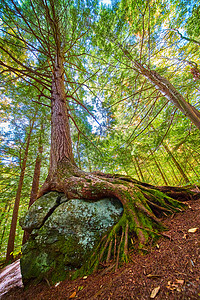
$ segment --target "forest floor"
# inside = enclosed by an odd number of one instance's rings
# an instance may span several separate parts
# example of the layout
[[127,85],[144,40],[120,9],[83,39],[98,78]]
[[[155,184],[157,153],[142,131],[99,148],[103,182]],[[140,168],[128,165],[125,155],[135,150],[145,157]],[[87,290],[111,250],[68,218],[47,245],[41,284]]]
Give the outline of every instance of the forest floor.
[[129,263],[125,264],[116,272],[112,272],[107,269],[101,270],[97,273],[72,281],[67,280],[50,287],[47,282],[43,282],[35,286],[31,286],[27,289],[17,287],[12,289],[0,299],[30,300],[35,299],[39,300],[48,299],[54,299],[58,300],[65,299],[103,299],[107,300],[126,299],[138,299],[142,300],[146,299],[167,300],[171,299],[175,300],[182,299],[200,299],[200,199],[188,202],[189,206],[186,211],[176,214],[164,220],[164,223],[168,229],[165,233],[168,237],[164,237],[160,238],[155,246],[150,249],[148,254],[142,255],[136,252],[131,253],[131,259]]

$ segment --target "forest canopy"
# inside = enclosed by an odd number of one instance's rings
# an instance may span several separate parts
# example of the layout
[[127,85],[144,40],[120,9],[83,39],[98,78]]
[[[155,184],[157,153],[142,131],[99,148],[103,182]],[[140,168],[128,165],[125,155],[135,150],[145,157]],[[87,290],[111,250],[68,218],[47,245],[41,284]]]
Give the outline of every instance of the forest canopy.
[[[200,180],[199,169],[200,89],[199,20],[200,1],[173,0],[153,1],[128,0],[114,1],[108,5],[96,0],[86,1],[48,0],[0,0],[0,79],[1,105],[0,144],[1,149],[0,162],[1,173],[0,218],[1,233],[0,240],[2,259],[5,256],[16,193],[20,198],[19,217],[27,210],[32,191],[36,162],[40,161],[39,187],[43,187],[49,171],[48,181],[53,181],[58,159],[64,154],[82,172],[119,173],[150,185],[173,186],[198,185]],[[14,254],[18,253],[21,247],[23,232],[17,222]],[[58,107],[55,100],[57,94],[61,95]],[[58,126],[62,127],[58,135]],[[58,125],[58,118],[62,119]]]

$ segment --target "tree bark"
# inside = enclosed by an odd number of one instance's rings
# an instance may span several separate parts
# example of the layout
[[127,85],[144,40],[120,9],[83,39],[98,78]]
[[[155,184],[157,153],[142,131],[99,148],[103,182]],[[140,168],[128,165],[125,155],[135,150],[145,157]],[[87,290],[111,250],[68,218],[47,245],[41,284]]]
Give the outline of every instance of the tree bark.
[[142,64],[136,61],[133,62],[138,69],[156,88],[158,90],[171,102],[188,117],[195,126],[200,130],[200,113],[197,109],[187,102],[186,102],[184,98],[169,81],[165,78],[161,76],[155,71],[149,70],[145,68]]
[[26,166],[28,155],[29,148],[31,137],[32,132],[34,124],[34,120],[30,125],[30,128],[28,133],[26,145],[25,149],[24,156],[22,163],[20,176],[17,190],[13,212],[10,230],[7,248],[6,261],[12,260],[13,258],[14,245],[16,229],[17,223],[19,206],[20,200],[23,184]]
[[65,158],[74,164],[75,163],[72,151],[72,144],[70,130],[69,117],[67,105],[66,100],[66,96],[64,82],[64,67],[63,63],[64,61],[62,55],[58,53],[55,58],[55,63],[53,71],[52,81],[51,104],[52,111],[51,122],[51,142],[50,163],[50,167],[49,176],[54,175],[57,169],[58,162]]

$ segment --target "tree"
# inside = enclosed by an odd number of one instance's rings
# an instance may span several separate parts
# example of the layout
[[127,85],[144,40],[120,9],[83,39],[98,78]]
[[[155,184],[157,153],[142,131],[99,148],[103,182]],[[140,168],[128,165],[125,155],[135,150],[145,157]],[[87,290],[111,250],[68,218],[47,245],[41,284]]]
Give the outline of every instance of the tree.
[[[40,129],[40,133],[38,145],[38,152],[36,157],[34,171],[32,184],[31,191],[30,199],[29,203],[29,207],[37,200],[37,196],[39,188],[39,183],[41,168],[42,157],[43,149],[43,145],[42,136],[44,133],[43,123],[41,123]],[[24,230],[24,234],[22,244],[23,244],[27,241],[29,237],[29,233],[25,231]]]
[[28,156],[30,142],[34,124],[35,121],[34,118],[32,122],[30,122],[29,129],[26,140],[26,145],[23,158],[21,162],[21,169],[18,186],[16,195],[15,200],[12,219],[11,224],[9,237],[8,242],[6,260],[8,261],[13,259],[14,243],[15,239],[15,235],[17,224],[18,214],[20,201],[23,184],[25,173]]
[[[167,214],[182,209],[184,205],[176,200],[180,197],[185,200],[197,194],[192,187],[181,188],[165,187],[156,187],[138,181],[128,176],[117,174],[113,175],[100,172],[86,172],[78,168],[75,162],[70,130],[70,117],[76,128],[76,122],[72,115],[70,107],[70,100],[80,105],[91,115],[90,111],[83,103],[83,98],[88,96],[82,87],[86,87],[85,83],[95,77],[97,72],[88,72],[86,51],[89,50],[91,29],[98,30],[93,24],[97,10],[96,1],[87,2],[81,1],[28,0],[20,2],[3,0],[0,9],[4,14],[1,18],[3,23],[0,42],[1,53],[6,56],[5,61],[1,58],[0,63],[4,80],[11,80],[6,74],[12,72],[15,80],[24,80],[37,89],[44,98],[51,100],[51,105],[42,103],[51,107],[51,144],[49,173],[39,192],[38,197],[52,190],[65,193],[68,199],[75,198],[82,198],[95,201],[104,197],[111,197],[118,198],[123,205],[124,209],[123,215],[120,220],[102,240],[96,250],[95,254],[87,264],[88,269],[96,269],[102,260],[110,260],[111,247],[118,247],[115,257],[116,262],[115,269],[119,266],[119,259],[127,260],[128,252],[129,237],[133,236],[137,237],[140,247],[144,246],[150,238],[155,238],[163,227],[160,218],[163,213]],[[17,46],[26,54],[22,61],[18,59]]]

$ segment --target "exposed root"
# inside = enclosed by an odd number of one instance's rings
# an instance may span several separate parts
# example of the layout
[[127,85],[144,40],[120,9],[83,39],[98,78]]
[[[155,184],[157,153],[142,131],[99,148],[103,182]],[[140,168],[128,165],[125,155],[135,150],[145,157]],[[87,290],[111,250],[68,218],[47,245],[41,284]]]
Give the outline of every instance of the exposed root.
[[127,260],[128,252],[128,233],[129,227],[128,220],[126,224],[125,235],[124,250],[125,259]]
[[108,252],[106,260],[107,265],[109,262],[111,257],[111,253],[113,240],[111,238],[109,245]]
[[118,247],[117,258],[116,260],[115,273],[118,269],[119,265],[119,261],[121,248],[122,243],[124,235],[124,231],[122,231],[121,239]]
[[117,243],[117,239],[116,234],[115,232],[115,236],[114,249],[114,256],[113,257],[115,262],[116,256]]
[[200,193],[196,186],[182,187],[156,187],[148,184],[142,183],[128,176],[105,174],[99,172],[93,173],[86,173],[78,169],[74,166],[71,166],[69,161],[62,161],[59,166],[58,172],[49,176],[38,194],[41,196],[51,190],[65,193],[66,197],[69,199],[75,198],[96,201],[105,197],[110,197],[119,199],[123,206],[124,211],[122,216],[118,223],[103,237],[88,261],[85,266],[76,272],[76,276],[80,276],[81,272],[90,273],[98,268],[100,264],[108,265],[110,263],[115,263],[115,270],[118,269],[120,261],[128,261],[128,251],[132,245],[131,241],[138,241],[137,245],[141,249],[151,240],[155,240],[161,233],[164,228],[161,221],[161,217],[184,209],[185,205],[178,200],[182,196],[184,201],[194,198],[200,197]]

